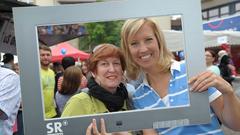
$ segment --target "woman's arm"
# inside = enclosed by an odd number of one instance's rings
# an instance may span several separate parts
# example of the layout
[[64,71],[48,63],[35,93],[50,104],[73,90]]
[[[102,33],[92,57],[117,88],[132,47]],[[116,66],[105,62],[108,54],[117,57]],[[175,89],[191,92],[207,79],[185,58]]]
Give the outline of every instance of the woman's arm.
[[234,130],[240,131],[240,123],[239,125],[240,117],[240,102],[239,98],[235,95],[234,91],[231,85],[227,82],[221,77],[214,74],[209,71],[206,71],[190,79],[189,82],[192,86],[190,91],[197,92],[201,92],[206,90],[210,87],[214,87],[219,90],[222,94],[223,95],[219,97],[212,102],[211,105],[214,110],[214,111],[219,118],[225,125]]
[[232,92],[226,93],[225,93],[217,99],[212,102],[211,105],[218,117],[224,124],[225,125],[230,128],[234,130],[240,131],[240,126],[239,122],[240,118],[240,112],[239,114],[240,108],[240,103],[239,98],[235,95],[233,91]]

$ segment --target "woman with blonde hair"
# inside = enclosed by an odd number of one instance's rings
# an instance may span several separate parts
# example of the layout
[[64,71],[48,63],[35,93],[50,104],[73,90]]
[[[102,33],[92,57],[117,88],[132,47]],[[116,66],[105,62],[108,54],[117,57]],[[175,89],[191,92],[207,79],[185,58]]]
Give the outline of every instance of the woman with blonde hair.
[[122,28],[121,37],[121,44],[125,57],[128,58],[126,62],[127,68],[127,76],[132,79],[137,79],[139,75],[144,74],[144,78],[142,84],[138,87],[133,95],[133,105],[136,109],[153,108],[165,107],[182,106],[189,104],[188,91],[188,83],[191,85],[191,92],[200,92],[208,90],[209,96],[211,115],[211,122],[212,123],[177,127],[160,129],[144,129],[142,133],[151,135],[158,134],[176,135],[177,134],[213,134],[218,135],[223,133],[218,122],[217,117],[221,120],[222,123],[234,130],[240,130],[240,124],[238,124],[240,119],[240,102],[238,98],[234,93],[233,88],[222,78],[209,71],[201,73],[192,78],[188,82],[186,73],[186,67],[184,62],[178,62],[174,60],[169,50],[167,49],[164,37],[159,26],[159,22],[153,18],[142,18],[138,19],[130,19],[125,22]]

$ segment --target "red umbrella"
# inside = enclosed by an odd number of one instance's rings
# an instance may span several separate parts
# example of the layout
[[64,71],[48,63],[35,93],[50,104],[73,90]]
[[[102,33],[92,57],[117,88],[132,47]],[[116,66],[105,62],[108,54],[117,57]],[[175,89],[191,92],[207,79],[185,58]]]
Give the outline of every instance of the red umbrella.
[[51,47],[52,55],[52,62],[59,62],[61,61],[63,57],[67,56],[71,56],[72,57],[77,61],[78,59],[83,60],[88,59],[90,55],[90,54],[87,53],[83,51],[77,49],[73,47],[67,42],[62,42],[64,43],[61,43]]

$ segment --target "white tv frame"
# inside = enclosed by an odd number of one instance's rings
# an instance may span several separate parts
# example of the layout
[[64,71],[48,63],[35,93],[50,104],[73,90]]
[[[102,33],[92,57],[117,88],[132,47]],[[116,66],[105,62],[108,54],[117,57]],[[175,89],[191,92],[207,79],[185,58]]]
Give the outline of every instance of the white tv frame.
[[96,118],[98,122],[100,117],[104,118],[106,122],[106,127],[108,132],[134,130],[157,127],[166,127],[180,125],[196,124],[203,123],[209,123],[210,119],[208,93],[189,93],[190,99],[190,106],[160,109],[144,110],[138,110],[122,112],[94,115],[66,118],[48,119],[44,119],[43,106],[40,78],[40,70],[38,44],[37,26],[61,24],[87,23],[92,22],[119,20],[124,20],[130,18],[136,18],[156,16],[162,16],[179,14],[182,15],[182,26],[184,34],[184,40],[185,44],[184,49],[186,57],[188,78],[205,70],[204,54],[203,39],[200,1],[196,0],[120,0],[122,1],[101,2],[84,4],[43,7],[23,7],[13,8],[15,32],[17,48],[17,52],[21,69],[21,84],[23,107],[24,122],[25,134],[45,134],[49,135],[60,134],[83,135],[92,118]]

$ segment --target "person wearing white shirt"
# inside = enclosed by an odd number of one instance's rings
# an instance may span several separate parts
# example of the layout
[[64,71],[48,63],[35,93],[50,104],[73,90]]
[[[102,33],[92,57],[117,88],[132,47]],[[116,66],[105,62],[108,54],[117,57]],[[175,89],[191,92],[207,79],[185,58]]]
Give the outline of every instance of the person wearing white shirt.
[[13,135],[12,128],[16,119],[17,114],[20,104],[21,93],[20,92],[20,83],[19,76],[13,71],[9,69],[0,67],[0,135]]

